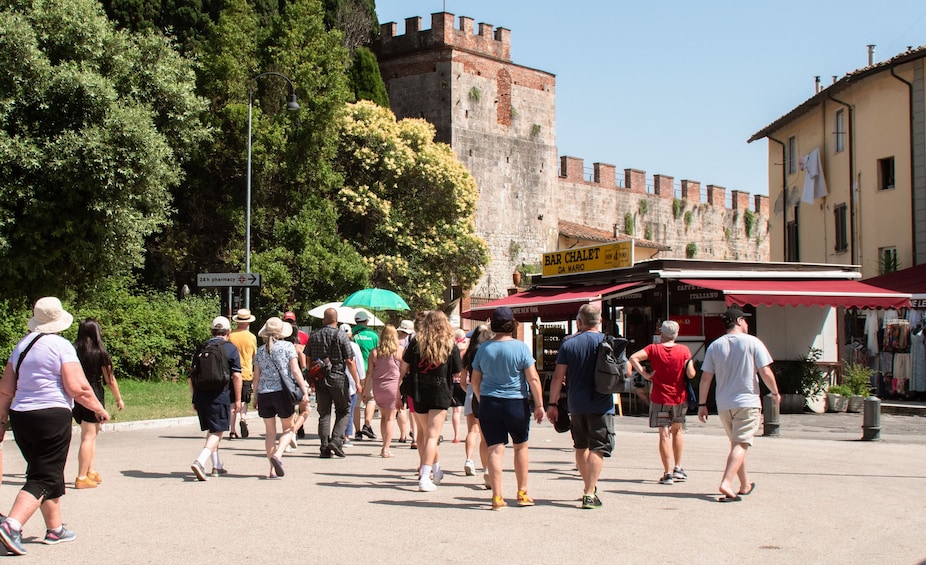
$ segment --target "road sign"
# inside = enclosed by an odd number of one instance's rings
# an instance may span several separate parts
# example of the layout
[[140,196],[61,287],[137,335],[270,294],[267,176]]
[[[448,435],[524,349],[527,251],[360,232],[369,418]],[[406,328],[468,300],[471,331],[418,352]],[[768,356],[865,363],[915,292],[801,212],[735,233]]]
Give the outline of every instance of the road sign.
[[261,287],[261,275],[256,273],[202,273],[197,275],[197,285],[200,287]]

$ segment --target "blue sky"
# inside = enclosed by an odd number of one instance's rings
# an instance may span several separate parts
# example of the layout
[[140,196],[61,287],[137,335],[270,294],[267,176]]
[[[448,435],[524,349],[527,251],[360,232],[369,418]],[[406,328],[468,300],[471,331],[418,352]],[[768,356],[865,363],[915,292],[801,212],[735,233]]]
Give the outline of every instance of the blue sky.
[[911,46],[926,45],[926,2],[919,0],[858,1],[778,0],[681,1],[433,0],[375,0],[380,23],[395,21],[401,35],[406,17],[421,16],[423,29],[430,29],[430,13],[445,11],[511,30],[512,62],[556,74],[558,154],[583,158],[587,168],[595,161],[646,171],[648,178],[657,173],[727,188],[767,194],[767,140],[747,144],[746,139],[811,96],[817,74],[825,84],[867,64],[867,44],[876,44],[876,61],[885,60]]

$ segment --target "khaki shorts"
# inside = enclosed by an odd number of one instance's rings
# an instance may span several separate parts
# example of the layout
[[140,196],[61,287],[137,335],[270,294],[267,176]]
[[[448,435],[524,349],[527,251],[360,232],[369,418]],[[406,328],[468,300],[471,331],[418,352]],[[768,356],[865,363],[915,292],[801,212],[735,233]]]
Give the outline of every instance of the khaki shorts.
[[745,408],[741,408],[722,410],[718,412],[719,417],[731,442],[743,444],[751,446],[754,437],[759,427],[761,409],[757,407],[749,407]]

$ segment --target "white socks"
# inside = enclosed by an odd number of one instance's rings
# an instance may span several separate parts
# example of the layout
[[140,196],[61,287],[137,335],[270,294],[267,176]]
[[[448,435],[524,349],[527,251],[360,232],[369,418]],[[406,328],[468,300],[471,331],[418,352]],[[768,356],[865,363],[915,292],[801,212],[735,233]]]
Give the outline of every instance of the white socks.
[[211,455],[214,452],[208,448],[203,448],[201,452],[197,458],[197,461],[201,464],[199,465],[205,466],[206,462],[210,459]]

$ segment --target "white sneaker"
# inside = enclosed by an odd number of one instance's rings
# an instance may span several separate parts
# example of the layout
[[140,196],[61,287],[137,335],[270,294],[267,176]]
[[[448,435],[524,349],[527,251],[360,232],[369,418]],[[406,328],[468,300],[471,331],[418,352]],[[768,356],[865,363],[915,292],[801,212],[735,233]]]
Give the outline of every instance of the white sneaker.
[[474,461],[467,459],[464,464],[464,471],[466,476],[475,476],[475,470]]
[[418,487],[420,492],[431,492],[437,490],[437,485],[432,481],[430,477],[422,477],[419,481]]
[[444,476],[442,469],[438,469],[432,473],[432,479],[434,484],[439,486]]

